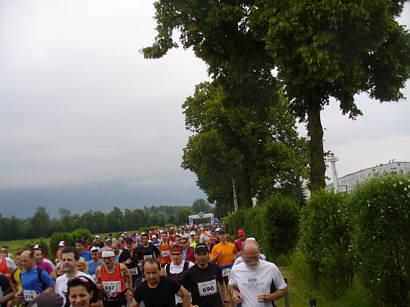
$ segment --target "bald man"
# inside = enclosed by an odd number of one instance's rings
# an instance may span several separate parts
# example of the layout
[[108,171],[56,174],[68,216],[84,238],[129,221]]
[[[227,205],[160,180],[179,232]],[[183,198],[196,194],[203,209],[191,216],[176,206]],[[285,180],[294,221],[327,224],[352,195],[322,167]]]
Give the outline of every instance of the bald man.
[[257,241],[246,239],[242,245],[242,256],[244,261],[232,268],[229,283],[229,289],[232,295],[232,300],[237,303],[241,303],[243,307],[264,307],[272,306],[272,302],[284,296],[287,292],[287,286],[283,278],[281,273],[275,264],[260,259],[260,248]]

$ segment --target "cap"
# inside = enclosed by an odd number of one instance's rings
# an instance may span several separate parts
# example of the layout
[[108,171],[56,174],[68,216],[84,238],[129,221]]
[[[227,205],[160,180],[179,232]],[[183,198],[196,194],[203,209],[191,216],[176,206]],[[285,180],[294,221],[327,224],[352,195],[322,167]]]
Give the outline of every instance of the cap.
[[214,230],[217,232],[221,231],[220,230],[220,228],[218,227]]
[[153,235],[152,238],[156,238],[156,235]]
[[182,253],[183,252],[182,248],[176,246],[172,248],[171,251],[172,252],[178,252]]
[[96,235],[95,238],[97,238],[101,239],[103,237],[100,235]]
[[195,235],[197,233],[195,231],[191,231],[190,234],[191,235]]
[[60,241],[59,244],[60,247],[64,247],[65,245],[65,241]]
[[39,249],[40,247],[40,245],[39,244],[35,244],[33,248],[35,249]]
[[91,253],[98,252],[99,252],[99,248],[97,247],[92,247],[91,249]]
[[220,227],[219,232],[227,233],[228,232],[226,228],[221,228]]
[[43,292],[33,299],[28,306],[31,307],[61,307],[63,304],[63,297],[53,291],[43,291]]
[[244,229],[239,229],[238,232],[239,237],[241,235],[245,235],[245,233]]
[[201,243],[200,243],[196,245],[195,249],[195,253],[199,253],[200,251],[204,251],[209,252],[208,249],[208,248],[205,244]]

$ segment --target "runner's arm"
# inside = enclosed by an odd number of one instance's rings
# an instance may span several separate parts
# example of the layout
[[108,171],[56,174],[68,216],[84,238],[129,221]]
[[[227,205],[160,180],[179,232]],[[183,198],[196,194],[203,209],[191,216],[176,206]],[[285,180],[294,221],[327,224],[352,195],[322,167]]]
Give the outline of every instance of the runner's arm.
[[223,301],[225,305],[227,301],[229,304],[229,297],[227,291],[226,285],[223,279],[221,282],[217,282],[219,283],[219,287]]
[[185,307],[190,307],[191,305],[190,301],[190,297],[191,297],[189,292],[182,286],[181,285],[179,292],[178,290],[177,295],[181,297],[183,300],[182,306]]
[[120,264],[120,267],[121,273],[125,280],[128,286],[129,290],[133,289],[132,278],[130,273],[128,269],[124,264]]

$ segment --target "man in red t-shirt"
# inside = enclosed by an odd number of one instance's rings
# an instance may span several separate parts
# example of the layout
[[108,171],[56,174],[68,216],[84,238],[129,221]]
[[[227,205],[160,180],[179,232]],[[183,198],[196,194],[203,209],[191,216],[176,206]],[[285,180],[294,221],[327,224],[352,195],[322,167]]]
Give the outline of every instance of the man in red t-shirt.
[[241,251],[243,242],[248,238],[245,237],[245,233],[244,229],[240,229],[239,228],[238,233],[239,238],[235,241],[235,245],[239,253],[238,257],[239,256],[241,256]]

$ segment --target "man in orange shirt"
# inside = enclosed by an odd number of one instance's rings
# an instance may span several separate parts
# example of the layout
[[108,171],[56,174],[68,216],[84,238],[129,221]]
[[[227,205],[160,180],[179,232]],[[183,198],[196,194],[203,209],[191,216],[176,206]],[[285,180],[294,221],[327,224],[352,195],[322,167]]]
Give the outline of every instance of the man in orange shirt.
[[171,263],[170,252],[171,248],[168,240],[167,235],[165,232],[162,232],[161,235],[161,242],[159,246],[159,247],[161,254],[161,266],[164,267],[165,267],[166,264],[170,264]]
[[220,234],[221,242],[215,245],[212,250],[210,256],[210,263],[217,264],[222,270],[222,275],[226,283],[228,282],[229,276],[230,271],[235,260],[238,252],[234,243],[229,242],[229,234],[225,228],[220,228]]

